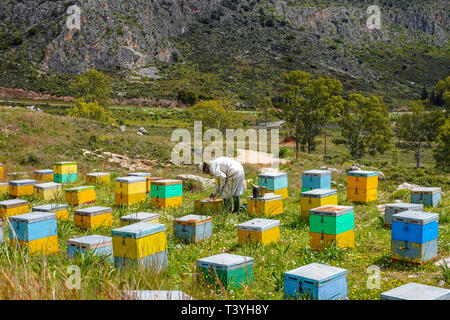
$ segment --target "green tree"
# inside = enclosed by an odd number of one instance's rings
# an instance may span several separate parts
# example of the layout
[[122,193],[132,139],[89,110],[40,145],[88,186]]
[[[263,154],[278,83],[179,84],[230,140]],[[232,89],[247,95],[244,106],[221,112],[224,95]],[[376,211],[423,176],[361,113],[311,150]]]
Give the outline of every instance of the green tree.
[[111,95],[112,90],[111,83],[112,80],[109,76],[105,75],[101,72],[94,69],[90,69],[85,71],[82,75],[76,77],[76,80],[72,83],[70,87],[73,92],[76,98],[83,98],[87,102],[91,102],[96,101],[103,105],[109,102]]
[[450,76],[449,76],[444,80],[439,80],[437,84],[436,85],[436,100],[438,100],[436,104],[436,105],[441,106],[443,106],[448,109],[450,106]]
[[260,107],[259,107],[261,114],[261,118],[262,122],[266,123],[273,119],[273,115],[274,107],[271,98],[267,96],[267,97],[263,98],[265,99],[260,103]]
[[190,117],[197,121],[202,121],[202,127],[205,132],[208,129],[213,128],[217,129],[221,131],[232,127],[233,120],[231,112],[234,109],[228,101],[216,100],[210,100],[208,101],[202,101],[198,102],[195,106],[188,108],[187,112]]
[[421,94],[421,100],[427,100],[429,97],[429,95],[426,87],[424,84]]
[[196,92],[192,90],[184,89],[180,89],[177,96],[177,100],[183,103],[188,106],[190,106],[196,104],[198,100],[198,96]]
[[390,127],[389,114],[386,106],[380,97],[373,96],[365,97],[360,94],[350,94],[348,100],[337,106],[343,106],[337,109],[337,122],[341,129],[341,138],[333,139],[333,143],[345,145],[354,159],[357,160],[366,154],[374,155],[377,153],[383,153],[390,148],[393,134]]
[[86,102],[83,98],[78,98],[75,102],[74,107],[68,111],[68,115],[78,117],[87,118],[98,121],[105,122],[112,122],[111,113],[109,110],[106,110],[99,105],[97,101],[90,102]]
[[440,168],[447,172],[450,172],[450,119],[447,119],[444,125],[440,127],[439,134],[436,140],[437,144],[433,151],[433,156],[436,163],[436,167]]

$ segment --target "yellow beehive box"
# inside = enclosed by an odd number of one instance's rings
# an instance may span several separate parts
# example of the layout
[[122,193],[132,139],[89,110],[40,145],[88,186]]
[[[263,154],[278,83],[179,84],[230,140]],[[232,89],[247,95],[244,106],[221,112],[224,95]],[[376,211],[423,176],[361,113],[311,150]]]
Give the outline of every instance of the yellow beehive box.
[[131,205],[146,201],[146,193],[134,194],[129,195],[121,194],[117,194],[116,192],[115,197],[115,204],[119,206],[126,205]]
[[280,195],[284,198],[282,199],[287,199],[288,197],[288,190],[287,188],[284,188],[280,189],[271,191],[273,190],[267,190],[267,192],[272,193],[274,193],[276,195]]
[[110,183],[110,173],[100,172],[96,172],[94,173],[90,173],[86,174],[86,183],[89,184],[98,184],[102,183],[106,184]]
[[34,192],[34,186],[37,182],[34,180],[28,179],[24,179],[22,180],[15,180],[9,181],[9,192],[10,196],[14,197],[27,196],[32,195]]
[[302,218],[309,220],[309,211],[314,208],[321,207],[327,205],[338,205],[337,190],[330,189],[332,190],[326,189],[313,189],[315,190],[306,191],[301,193],[301,214]]
[[47,212],[56,214],[57,219],[60,220],[68,220],[69,216],[68,205],[64,204],[47,204],[38,206],[32,208],[32,212]]
[[115,193],[118,194],[130,195],[135,194],[146,193],[146,180],[145,178],[137,177],[122,177],[116,179],[115,188]]
[[206,199],[200,200],[196,200],[194,204],[194,207],[195,211],[211,213],[215,213],[222,212],[224,208],[224,204],[223,199],[212,199],[208,198]]
[[279,229],[280,221],[276,220],[263,219],[257,218],[238,225],[238,240],[241,244],[254,241],[263,244],[278,242],[280,238],[280,227]]
[[54,200],[62,198],[62,185],[57,183],[52,182],[48,182],[46,183],[38,184],[34,185],[34,191],[35,195],[43,200],[47,201],[48,200]]
[[49,169],[45,169],[43,170],[35,170],[34,173],[34,179],[38,181],[47,182],[53,182],[54,180],[54,174],[53,170]]
[[248,210],[249,214],[257,215],[260,216],[264,216],[275,215],[283,213],[283,197],[279,195],[276,195],[272,193],[265,193],[264,197],[260,197],[256,198],[250,197],[248,199]]
[[322,246],[326,247],[330,245],[334,241],[337,247],[342,248],[355,248],[354,239],[354,229],[335,235],[331,234],[319,233],[310,233],[310,247],[315,250],[321,250]]
[[0,163],[0,180],[4,180],[5,176],[4,175],[4,165]]
[[153,207],[158,208],[173,208],[181,206],[183,201],[183,196],[178,196],[180,197],[162,198],[151,198],[151,202]]
[[55,162],[53,167],[54,173],[55,174],[60,175],[73,174],[77,174],[77,163],[75,162],[70,162],[64,161],[66,162]]
[[363,203],[375,201],[377,200],[378,193],[377,195],[377,189],[347,189],[347,200],[355,202],[359,202]]
[[8,183],[0,183],[0,195],[6,193],[10,192],[9,191]]
[[139,172],[135,172],[137,173],[127,173],[127,176],[134,177],[139,177],[144,178],[147,180],[146,185],[146,193],[150,193],[151,191],[151,183],[152,181],[163,180],[163,178],[161,177],[153,177],[152,178],[151,173]]
[[56,234],[55,236],[47,237],[30,241],[26,241],[14,239],[10,239],[12,245],[18,244],[21,248],[28,247],[28,252],[31,254],[41,254],[45,255],[56,254],[58,253],[58,238]]
[[66,202],[70,205],[73,206],[78,206],[84,204],[88,204],[95,203],[96,199],[96,195],[94,186],[82,186],[78,187],[72,188],[66,190],[65,193]]
[[6,220],[11,216],[13,216],[27,213],[29,212],[29,208],[28,201],[24,200],[16,199],[12,199],[14,200],[10,200],[2,201],[0,203],[0,219],[4,219]]
[[139,213],[134,213],[124,216],[120,217],[120,222],[121,226],[124,226],[136,223],[144,222],[151,223],[159,223],[160,214],[155,213],[141,212],[137,212]]
[[112,226],[113,222],[112,209],[107,207],[89,207],[81,209],[74,211],[74,224],[79,227],[86,228],[94,229],[99,227],[103,227]]
[[360,170],[358,171],[349,171],[347,174],[347,189],[374,189],[378,188],[378,171],[370,171]]

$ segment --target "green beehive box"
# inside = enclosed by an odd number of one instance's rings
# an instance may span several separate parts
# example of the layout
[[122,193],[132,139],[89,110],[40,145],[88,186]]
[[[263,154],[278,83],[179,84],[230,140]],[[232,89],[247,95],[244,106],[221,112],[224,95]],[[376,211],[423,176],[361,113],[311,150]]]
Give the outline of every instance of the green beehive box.
[[347,206],[327,205],[322,207],[316,208],[310,210],[310,232],[315,233],[322,233],[336,235],[354,229],[354,208],[351,206]]

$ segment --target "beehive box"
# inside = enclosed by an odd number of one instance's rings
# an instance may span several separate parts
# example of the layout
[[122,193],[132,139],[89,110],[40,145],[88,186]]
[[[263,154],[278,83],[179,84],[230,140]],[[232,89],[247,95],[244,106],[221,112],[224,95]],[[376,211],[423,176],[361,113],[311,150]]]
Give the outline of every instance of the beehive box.
[[437,256],[438,248],[438,226],[439,215],[431,213],[416,211],[405,211],[393,215],[392,220],[391,245],[392,258],[395,262],[400,260],[420,264],[433,259]]
[[[151,191],[151,177],[152,179],[151,173],[145,172],[137,172],[135,173],[127,173],[127,176],[145,178],[147,182],[146,183],[146,193],[150,193]],[[155,178],[160,180],[163,178]]]
[[354,208],[351,206],[340,206],[328,205],[322,207],[311,209],[309,217],[310,233],[310,246],[314,249],[320,249],[324,246],[328,246],[334,240],[337,247],[354,247]]
[[0,195],[2,194],[9,193],[9,187],[8,183],[0,183]]
[[107,257],[109,261],[113,262],[112,238],[100,235],[89,235],[87,236],[69,239],[67,242],[67,255],[69,259],[75,259],[77,256],[91,254],[96,255],[103,256]]
[[252,220],[242,223],[238,225],[238,241],[242,244],[248,242],[258,242],[262,244],[266,244],[276,242],[278,242],[280,238],[280,221],[276,220],[264,219],[257,218]]
[[284,199],[288,199],[288,179],[286,173],[265,173],[258,175],[258,185],[267,188],[267,192],[276,194],[277,195],[281,195]]
[[4,165],[0,163],[0,180],[3,180],[5,178],[4,171]]
[[309,216],[310,210],[315,208],[322,207],[326,205],[338,205],[337,190],[331,189],[332,190],[324,189],[315,189],[308,191],[302,192],[300,200],[301,204],[301,215],[304,219],[309,220]]
[[34,179],[38,181],[51,182],[55,181],[54,180],[54,171],[50,169],[45,169],[41,170],[35,170],[34,173]]
[[126,205],[132,205],[141,202],[145,201],[146,197],[146,179],[139,177],[123,177],[115,179],[115,202],[117,206]]
[[0,243],[1,245],[4,241],[4,232],[3,227],[3,223],[0,219]]
[[0,204],[0,218],[3,219],[7,219],[12,216],[28,213],[29,212],[29,208],[28,201],[24,200],[16,199],[12,200],[1,201]]
[[378,184],[378,171],[372,171],[361,170],[357,171],[351,171],[347,172],[347,199],[354,202],[364,202],[362,203],[371,202],[377,200],[378,196],[377,192]]
[[445,288],[435,287],[411,282],[404,285],[385,292],[381,293],[380,299],[383,300],[450,300],[450,290]]
[[248,199],[248,206],[247,204],[249,214],[261,216],[266,216],[275,215],[283,213],[283,200],[282,196],[271,193],[265,193],[264,197],[260,197],[256,198],[250,197]]
[[38,206],[32,208],[33,213],[34,212],[38,211],[39,212],[48,212],[56,214],[57,219],[62,220],[68,220],[69,216],[68,205],[64,204],[47,204]]
[[223,199],[212,199],[208,198],[206,199],[200,200],[196,200],[194,203],[194,208],[196,212],[207,213],[218,213],[223,211],[224,209],[224,204]]
[[212,218],[209,216],[203,216],[190,214],[183,217],[174,219],[174,233],[176,238],[181,239],[187,242],[193,242],[193,243],[201,241],[206,240],[212,236]]
[[32,195],[34,191],[34,186],[37,182],[34,180],[29,179],[25,179],[23,180],[15,180],[9,181],[9,193],[11,197],[15,197],[26,196]]
[[74,206],[79,206],[79,205],[95,203],[96,201],[96,195],[94,186],[79,186],[81,187],[76,187],[68,189],[65,191],[65,195],[66,201],[69,205]]
[[312,300],[334,300],[345,299],[347,296],[347,270],[323,264],[316,263],[312,263],[284,273],[284,295],[285,299],[296,299],[300,298]]
[[430,187],[423,187],[419,188],[416,188],[411,191],[411,203],[422,204],[426,206],[431,206],[433,207],[438,205],[441,201],[441,188],[437,187],[438,188]]
[[110,173],[100,172],[96,172],[94,173],[90,173],[86,174],[86,183],[89,184],[102,184],[100,183],[106,184],[110,183]]
[[12,243],[17,243],[21,247],[28,246],[29,254],[53,254],[58,252],[57,223],[56,215],[52,213],[40,212],[34,212],[10,217],[9,219],[10,223],[9,236]]
[[34,185],[34,191],[35,195],[45,201],[50,200],[55,200],[61,198],[62,198],[62,185],[58,183],[51,182],[47,182],[47,183],[38,184]]
[[139,212],[138,213],[134,213],[124,216],[120,217],[120,222],[121,226],[124,226],[132,224],[141,222],[154,223],[159,223],[160,214],[155,213]]
[[347,200],[354,202],[366,203],[369,202],[376,201],[378,198],[378,194],[377,189],[367,189],[369,190],[363,189],[347,189]]
[[130,290],[122,292],[122,300],[194,300],[192,297],[181,291],[175,290]]
[[77,164],[78,163],[74,162],[62,161],[64,162],[55,162],[53,167],[54,175],[54,182],[61,183],[73,183],[77,181]]
[[166,226],[163,224],[140,222],[112,230],[114,260],[116,267],[136,266],[150,269],[153,271],[160,271],[166,268],[168,264]]
[[399,213],[405,211],[423,211],[423,204],[405,203],[393,203],[391,204],[386,204],[385,207],[385,214],[384,221],[386,226],[391,226],[392,222],[392,216],[397,213]]
[[74,224],[79,227],[85,228],[89,228],[94,229],[100,227],[111,226],[113,222],[112,209],[107,207],[100,207],[94,206],[96,207],[91,207],[80,209],[74,211]]
[[310,191],[316,189],[331,189],[331,171],[325,170],[310,170],[302,172],[302,192]]
[[251,283],[253,279],[253,272],[254,258],[243,256],[225,253],[220,254],[197,260],[199,272],[203,277],[207,283],[212,283],[218,285],[219,281],[227,289],[238,289]]
[[152,182],[151,195],[152,205],[157,208],[171,208],[178,207],[182,205],[182,196],[183,192],[182,187],[182,180],[165,179]]

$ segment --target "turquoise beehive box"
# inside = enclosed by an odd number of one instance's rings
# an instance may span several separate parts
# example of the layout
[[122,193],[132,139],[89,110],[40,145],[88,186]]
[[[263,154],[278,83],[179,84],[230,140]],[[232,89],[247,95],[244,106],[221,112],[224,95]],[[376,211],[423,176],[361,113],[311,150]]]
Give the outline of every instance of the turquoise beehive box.
[[98,235],[91,235],[87,236],[69,239],[67,242],[67,254],[68,258],[76,258],[77,256],[91,254],[96,255],[103,256],[107,257],[110,262],[113,262],[112,238],[104,236]]
[[430,286],[411,282],[404,285],[385,292],[381,293],[381,300],[450,300],[450,290],[443,288]]
[[273,190],[272,191],[286,188],[288,187],[288,183],[287,174],[285,173],[267,173],[263,174],[259,174],[258,177],[258,185],[261,186],[265,187],[269,190]]
[[411,203],[415,203],[422,204],[426,206],[431,206],[433,207],[438,205],[441,201],[441,188],[437,187],[419,187],[421,188],[416,188],[412,190],[411,191]]
[[20,240],[28,242],[57,235],[57,223],[56,214],[52,213],[42,212],[33,212],[31,213],[18,215],[9,217],[10,224],[9,235],[10,239]]
[[315,233],[322,233],[336,235],[354,229],[354,207],[350,206],[338,206],[330,205],[310,210],[310,232]]
[[179,183],[175,184],[170,184],[166,185],[160,184],[159,183],[165,182],[163,183],[169,183],[174,182],[180,180],[173,180],[167,179],[165,180],[158,180],[158,184],[154,184],[152,184],[151,191],[151,197],[154,198],[168,198],[179,197],[183,195],[182,182],[180,181]]
[[316,189],[331,189],[331,171],[325,170],[309,170],[302,173],[302,192],[308,191]]

